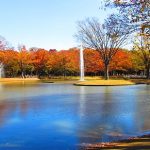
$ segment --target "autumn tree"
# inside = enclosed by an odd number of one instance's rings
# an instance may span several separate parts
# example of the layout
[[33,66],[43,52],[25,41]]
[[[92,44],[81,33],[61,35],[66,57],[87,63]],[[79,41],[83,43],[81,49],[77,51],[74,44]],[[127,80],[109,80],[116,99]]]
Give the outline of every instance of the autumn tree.
[[51,77],[55,74],[55,68],[57,67],[55,67],[57,60],[57,50],[53,49],[50,49],[48,53],[50,53],[48,55],[48,59],[46,63],[46,68],[48,76]]
[[75,75],[79,74],[79,50],[76,48],[72,48],[68,50],[55,51],[57,50],[50,50],[49,53],[49,58],[46,65],[48,69],[49,75],[50,76],[57,75],[55,76],[60,75],[61,75],[65,77],[65,76],[69,75],[72,76],[70,75]]
[[68,60],[67,64],[66,65],[68,71],[70,75],[75,75],[79,74],[79,50],[76,48],[72,48],[66,51],[64,52],[66,52],[66,56]]
[[89,75],[91,74],[96,75],[94,74],[101,72],[99,71],[103,71],[104,66],[102,62],[101,58],[98,51],[94,51],[93,49],[88,49],[88,48],[84,50],[84,60],[85,72]]
[[120,47],[124,45],[129,35],[130,29],[128,25],[126,24],[125,26],[126,18],[123,19],[118,16],[114,15],[111,15],[105,22],[104,24],[100,24],[99,21],[93,18],[91,19],[87,19],[84,21],[78,23],[78,32],[77,37],[82,41],[85,46],[96,50],[98,51],[103,62],[104,66],[105,78],[106,80],[109,79],[109,65],[112,59],[117,52],[120,48]]
[[40,76],[46,74],[46,66],[49,56],[49,52],[47,50],[39,48],[40,49],[36,49],[34,52],[33,50],[31,54],[31,58],[35,71],[37,76],[40,77],[42,77]]
[[17,57],[20,70],[22,78],[25,78],[26,72],[29,66],[31,59],[30,55],[25,46],[26,45],[21,45],[18,47],[19,51]]
[[[110,0],[105,0],[105,3],[107,7],[110,6],[114,8],[119,8],[119,13],[123,16],[124,16],[129,19],[128,25],[133,26],[131,27],[135,30],[131,30],[137,33],[136,35],[140,41],[138,39],[138,45],[136,42],[136,47],[137,47],[139,51],[137,51],[140,57],[142,56],[143,62],[144,62],[147,74],[147,78],[149,78],[149,65],[149,54],[148,50],[150,45],[149,42],[150,44],[150,1],[148,0]],[[135,47],[135,44],[134,45]]]
[[130,70],[132,69],[132,66],[133,68],[131,53],[127,50],[122,49],[118,50],[118,51],[113,58],[110,64],[110,70],[112,70],[112,72],[117,72],[126,73]]
[[9,49],[4,51],[3,52],[3,61],[2,61],[4,65],[5,75],[9,77],[13,77],[17,76],[19,69],[18,59],[17,55],[18,57],[18,52],[11,49]]
[[146,78],[149,79],[150,77],[150,37],[148,36],[139,36],[135,39],[137,40],[134,42],[134,50],[135,50],[137,55],[139,55],[143,62],[145,67],[146,73]]
[[66,76],[68,73],[68,68],[67,64],[69,63],[69,57],[66,56],[68,55],[67,52],[64,50],[60,50],[62,51],[58,51],[56,54],[56,57],[54,61],[53,71],[55,74],[56,75],[61,75]]
[[130,54],[131,59],[132,63],[132,67],[131,71],[134,73],[141,75],[141,74],[144,75],[145,75],[145,70],[144,72],[145,68],[144,63],[142,57],[141,59],[142,54],[141,56],[141,51],[140,50],[136,50],[134,49],[129,52]]

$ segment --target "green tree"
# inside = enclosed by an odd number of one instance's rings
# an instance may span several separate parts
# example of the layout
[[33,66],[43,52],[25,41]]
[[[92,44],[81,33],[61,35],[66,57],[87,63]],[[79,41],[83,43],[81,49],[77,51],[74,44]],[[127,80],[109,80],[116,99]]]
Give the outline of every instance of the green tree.
[[145,67],[146,73],[146,78],[149,79],[150,77],[150,40],[148,36],[138,36],[136,39],[135,43],[134,41],[134,50],[136,50],[136,54],[139,55],[139,56],[143,62]]

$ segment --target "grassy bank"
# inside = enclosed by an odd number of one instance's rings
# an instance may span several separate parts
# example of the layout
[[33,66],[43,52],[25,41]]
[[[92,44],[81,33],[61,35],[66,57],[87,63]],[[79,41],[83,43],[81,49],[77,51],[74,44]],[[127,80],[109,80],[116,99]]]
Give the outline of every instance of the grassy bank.
[[0,78],[0,82],[3,83],[8,83],[21,82],[23,81],[28,82],[36,81],[40,81],[40,79],[36,78]]
[[82,86],[80,85],[85,86],[114,86],[129,85],[134,85],[135,83],[131,81],[125,80],[88,80],[90,81],[86,80],[88,81],[80,81],[74,84],[77,85]]
[[129,81],[131,81],[137,84],[146,84],[150,85],[150,80],[146,79],[132,79]]
[[45,78],[41,79],[41,81],[49,83],[47,82],[53,82],[57,83],[58,82],[62,82],[67,83],[65,82],[75,83],[77,85],[105,85],[103,86],[110,85],[126,85],[143,84],[150,84],[150,80],[144,79],[125,79],[118,77],[119,78],[113,77],[111,77],[110,80],[106,81],[103,77],[99,76],[93,76],[95,77],[87,76],[86,75],[85,80],[84,82],[80,82],[80,77],[78,76],[68,76],[64,77],[62,76],[58,76],[60,77]]
[[28,82],[37,81],[41,81],[47,83],[53,83],[51,82],[60,83],[70,83],[78,85],[99,86],[99,85],[104,86],[112,85],[110,86],[117,85],[126,85],[143,84],[150,84],[150,80],[144,79],[131,79],[125,80],[121,78],[110,78],[110,80],[105,80],[101,77],[98,76],[94,77],[87,76],[86,75],[85,80],[86,81],[82,82],[79,81],[80,77],[79,76],[75,77],[77,76],[72,76],[62,77],[58,76],[60,77],[46,78],[39,79],[37,78],[0,78],[0,82],[3,83],[10,83],[23,81]]

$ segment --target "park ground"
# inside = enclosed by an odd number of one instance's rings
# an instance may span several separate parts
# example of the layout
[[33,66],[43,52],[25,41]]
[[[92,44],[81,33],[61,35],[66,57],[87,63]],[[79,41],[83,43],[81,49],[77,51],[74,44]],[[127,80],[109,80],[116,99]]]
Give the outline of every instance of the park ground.
[[150,84],[150,80],[144,79],[131,79],[115,78],[110,78],[110,80],[105,80],[101,77],[95,76],[97,77],[88,77],[90,76],[85,77],[85,81],[78,81],[81,79],[78,77],[72,77],[68,76],[70,77],[61,77],[45,78],[39,79],[35,77],[33,78],[0,78],[0,82],[3,83],[11,83],[18,82],[22,81],[27,82],[41,81],[47,83],[52,83],[52,82],[56,83],[60,83],[60,82],[65,84],[66,83],[71,83],[76,85],[89,86],[109,86],[126,85],[143,84]]

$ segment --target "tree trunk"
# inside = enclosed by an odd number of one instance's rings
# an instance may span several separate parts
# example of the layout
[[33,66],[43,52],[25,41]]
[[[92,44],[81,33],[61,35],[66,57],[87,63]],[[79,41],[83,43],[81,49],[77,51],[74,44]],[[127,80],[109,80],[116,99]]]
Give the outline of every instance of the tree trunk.
[[107,64],[105,64],[105,80],[109,80],[109,65]]
[[150,79],[150,64],[148,64],[146,68],[146,78],[149,79]]

